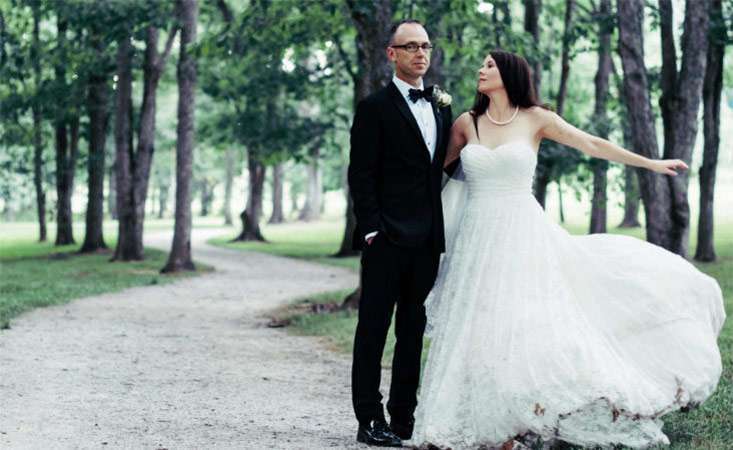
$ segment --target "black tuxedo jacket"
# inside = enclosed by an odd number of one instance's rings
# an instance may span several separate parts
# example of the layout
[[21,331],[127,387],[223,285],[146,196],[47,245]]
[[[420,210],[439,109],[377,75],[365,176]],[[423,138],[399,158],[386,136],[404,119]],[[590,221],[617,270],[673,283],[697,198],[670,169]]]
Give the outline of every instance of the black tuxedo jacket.
[[441,196],[442,171],[452,120],[451,106],[438,107],[436,101],[432,102],[437,131],[435,153],[432,161],[416,120],[410,110],[406,100],[391,81],[387,86],[362,100],[357,106],[351,130],[351,146],[348,178],[357,224],[353,239],[354,249],[362,249],[365,244],[364,235],[377,230],[397,246],[412,247],[431,245],[438,253],[445,250]]

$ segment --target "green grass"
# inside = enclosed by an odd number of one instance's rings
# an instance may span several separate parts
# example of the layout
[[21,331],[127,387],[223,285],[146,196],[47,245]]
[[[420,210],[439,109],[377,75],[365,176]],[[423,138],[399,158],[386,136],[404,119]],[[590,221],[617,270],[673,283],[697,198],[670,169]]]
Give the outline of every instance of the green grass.
[[[0,224],[0,313],[0,329],[9,328],[11,319],[34,308],[66,303],[74,299],[110,292],[114,292],[135,286],[169,283],[181,277],[191,276],[192,273],[165,275],[158,273],[167,260],[167,253],[153,249],[145,249],[145,260],[140,262],[110,263],[111,252],[85,255],[76,253],[80,244],[57,247],[53,245],[53,236],[49,236],[50,242],[37,243],[35,235],[36,230],[33,224],[15,224]],[[114,236],[114,224],[107,224],[105,228],[106,236]],[[211,271],[210,267],[197,263],[198,271]],[[116,240],[107,238],[106,243],[113,249]],[[75,227],[80,231],[84,227]]]
[[331,257],[338,251],[343,233],[343,224],[339,222],[327,222],[323,221],[311,223],[291,223],[276,225],[262,225],[262,232],[267,242],[229,242],[237,235],[222,236],[209,240],[209,243],[234,249],[256,251],[302,259],[333,265],[350,268],[356,271],[359,269],[359,257]]
[[[673,413],[664,417],[664,431],[672,440],[671,450],[719,450],[733,448],[733,320],[728,319],[723,329],[719,341],[724,368],[720,383],[714,395],[699,408],[687,413]],[[262,232],[271,243],[232,243],[227,241],[232,237],[215,238],[211,243],[237,249],[260,251],[326,263],[342,265],[358,270],[359,262],[358,258],[339,259],[330,257],[338,248],[342,234],[342,223],[315,223],[266,226]],[[330,313],[314,314],[310,312],[312,304],[339,304],[350,291],[346,290],[322,294],[299,299],[289,308],[277,313],[282,317],[287,317],[291,322],[290,332],[298,334],[324,337],[333,350],[347,353],[351,351],[357,314],[353,311],[339,311]],[[717,279],[724,293],[726,309],[729,317],[733,311],[733,223],[716,225],[716,249],[719,260],[714,263],[694,263],[699,269]],[[393,355],[394,335],[393,329],[389,335],[382,363],[389,367]],[[610,232],[644,238],[644,229],[611,229]],[[564,227],[574,234],[586,234],[586,225],[570,224]],[[694,254],[694,239],[691,239],[691,254]],[[694,227],[690,236],[697,236]]]

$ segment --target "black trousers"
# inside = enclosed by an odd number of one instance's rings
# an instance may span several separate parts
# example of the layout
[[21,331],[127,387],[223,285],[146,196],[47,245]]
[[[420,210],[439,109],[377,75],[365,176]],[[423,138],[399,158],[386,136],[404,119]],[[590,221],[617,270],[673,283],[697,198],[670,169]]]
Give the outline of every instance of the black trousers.
[[424,302],[434,283],[437,273],[440,255],[433,249],[429,241],[423,248],[406,248],[393,245],[381,231],[371,244],[363,249],[361,259],[362,289],[354,345],[352,375],[352,399],[357,420],[363,424],[375,419],[385,419],[380,390],[381,360],[393,313],[396,304],[395,325],[396,343],[393,360],[391,385],[387,407],[392,419],[402,423],[412,419],[417,403],[423,337],[426,321]]

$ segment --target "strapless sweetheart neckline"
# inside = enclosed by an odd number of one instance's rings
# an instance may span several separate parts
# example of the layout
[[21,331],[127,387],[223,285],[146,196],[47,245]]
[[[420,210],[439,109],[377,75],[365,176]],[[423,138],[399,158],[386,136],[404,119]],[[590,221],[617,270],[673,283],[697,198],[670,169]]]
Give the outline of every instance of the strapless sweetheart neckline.
[[471,146],[481,147],[485,149],[490,152],[496,152],[500,148],[508,146],[512,144],[524,144],[525,147],[531,150],[531,153],[537,156],[537,152],[530,144],[527,140],[519,139],[514,139],[516,140],[511,140],[501,144],[497,145],[492,148],[486,145],[478,143],[469,143],[464,146],[464,148]]

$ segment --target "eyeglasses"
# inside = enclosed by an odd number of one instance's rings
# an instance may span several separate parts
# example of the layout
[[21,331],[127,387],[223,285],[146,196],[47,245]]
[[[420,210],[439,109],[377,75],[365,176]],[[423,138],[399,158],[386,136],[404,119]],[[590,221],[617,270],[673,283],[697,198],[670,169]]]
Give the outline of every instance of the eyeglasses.
[[421,48],[424,52],[429,53],[434,47],[432,44],[428,43],[419,44],[412,42],[402,45],[393,45],[389,47],[396,48],[401,48],[411,53],[416,53]]

